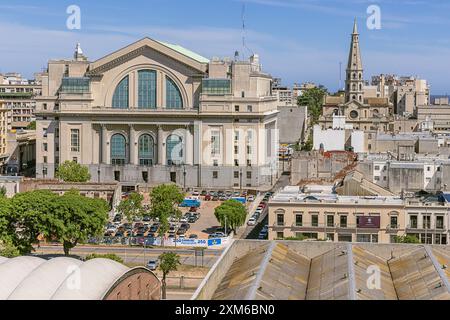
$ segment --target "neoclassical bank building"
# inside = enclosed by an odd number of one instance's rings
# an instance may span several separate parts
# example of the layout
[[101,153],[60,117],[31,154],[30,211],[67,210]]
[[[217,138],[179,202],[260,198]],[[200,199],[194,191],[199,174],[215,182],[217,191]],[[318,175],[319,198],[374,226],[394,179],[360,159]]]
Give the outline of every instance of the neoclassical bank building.
[[47,70],[42,79],[42,95],[36,98],[36,115],[37,119],[36,174],[38,178],[54,178],[60,164],[69,159],[89,167],[92,182],[107,182],[118,181],[125,187],[149,186],[173,181],[182,187],[213,188],[262,188],[274,184],[278,175],[278,146],[277,99],[272,93],[272,76],[262,72],[258,55],[253,55],[245,60],[236,55],[233,59],[207,59],[180,46],[145,38],[90,63],[78,44],[72,60],[49,60]]

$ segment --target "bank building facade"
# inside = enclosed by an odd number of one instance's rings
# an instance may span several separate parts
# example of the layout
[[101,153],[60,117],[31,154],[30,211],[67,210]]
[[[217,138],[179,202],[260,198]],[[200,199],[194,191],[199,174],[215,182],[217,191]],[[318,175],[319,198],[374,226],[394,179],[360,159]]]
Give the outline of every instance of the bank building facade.
[[133,187],[171,182],[187,188],[264,188],[274,184],[278,175],[278,144],[277,101],[272,92],[272,76],[262,72],[259,57],[255,54],[246,60],[239,58],[238,54],[232,59],[207,59],[180,46],[145,38],[90,63],[77,44],[73,60],[49,60],[47,69],[42,78],[42,95],[36,97],[37,138],[36,157],[36,178],[53,179],[59,165],[68,159],[89,167],[92,182],[108,182],[119,181],[122,185]]

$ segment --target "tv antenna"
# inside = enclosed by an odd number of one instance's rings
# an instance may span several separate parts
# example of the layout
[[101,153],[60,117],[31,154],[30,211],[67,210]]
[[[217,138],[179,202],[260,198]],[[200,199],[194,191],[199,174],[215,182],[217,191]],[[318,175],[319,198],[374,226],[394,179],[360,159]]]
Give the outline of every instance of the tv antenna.
[[253,54],[253,53],[247,46],[245,40],[245,3],[243,3],[242,6],[241,16],[242,22],[242,48],[243,46],[242,55],[242,59],[245,60],[244,57],[244,49],[246,49],[252,56]]

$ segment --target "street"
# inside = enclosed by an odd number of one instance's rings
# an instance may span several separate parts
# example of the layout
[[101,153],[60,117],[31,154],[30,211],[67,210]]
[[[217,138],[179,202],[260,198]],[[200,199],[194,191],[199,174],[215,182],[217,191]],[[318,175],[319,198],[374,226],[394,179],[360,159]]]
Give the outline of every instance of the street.
[[[122,246],[124,247],[110,246],[79,246],[71,249],[71,255],[83,257],[92,253],[103,254],[114,253],[123,259],[125,264],[130,265],[146,265],[150,258],[156,258],[162,253],[170,251],[176,252],[180,257],[180,262],[183,264],[195,266],[196,264],[195,250],[182,248],[178,249],[172,248],[162,249],[164,248],[152,248],[134,247]],[[211,267],[220,256],[223,250],[221,249],[204,249],[203,266],[207,267]],[[33,253],[36,255],[63,255],[63,250],[62,246],[49,245],[51,246],[41,246]],[[197,256],[197,266],[202,266],[202,256]]]

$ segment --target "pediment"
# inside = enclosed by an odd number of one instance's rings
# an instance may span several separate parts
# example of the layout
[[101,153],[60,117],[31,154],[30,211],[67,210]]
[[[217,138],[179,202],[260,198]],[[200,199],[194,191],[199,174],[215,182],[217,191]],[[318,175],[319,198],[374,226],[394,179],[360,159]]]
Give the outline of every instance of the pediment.
[[190,68],[199,73],[205,73],[207,69],[207,59],[193,53],[181,47],[164,43],[148,38],[144,38],[140,40],[114,52],[90,64],[90,68],[86,75],[93,76],[98,76],[120,64],[121,64],[142,54],[147,50],[153,50],[178,62]]
[[366,105],[356,100],[352,100],[350,101],[345,103],[340,106],[351,109],[357,109],[359,108],[366,107]]

